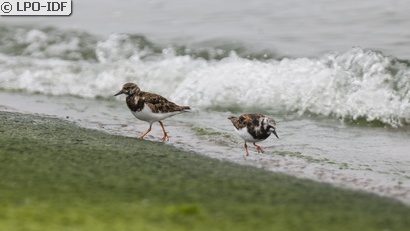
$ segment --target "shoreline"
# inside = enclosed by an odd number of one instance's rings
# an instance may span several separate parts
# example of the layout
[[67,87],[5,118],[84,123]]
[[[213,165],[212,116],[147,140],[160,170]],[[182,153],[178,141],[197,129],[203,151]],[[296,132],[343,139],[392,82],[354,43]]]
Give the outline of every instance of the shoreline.
[[[74,123],[53,117],[0,111],[0,119],[2,126],[0,130],[0,148],[1,197],[6,199],[1,202],[0,226],[14,231],[23,217],[25,230],[36,230],[29,227],[55,227],[49,230],[58,230],[64,226],[76,227],[80,230],[111,230],[129,226],[159,230],[168,227],[172,230],[245,230],[253,229],[268,230],[275,228],[289,230],[299,230],[303,228],[330,230],[348,229],[353,230],[377,230],[381,228],[393,230],[406,230],[410,224],[410,208],[396,200],[360,191],[335,187],[331,185],[263,170],[258,168],[231,163],[179,150],[174,147],[159,142],[143,141],[79,127]],[[106,229],[101,229],[101,224],[105,224]],[[128,214],[140,216],[138,219]]]
[[[241,139],[232,134],[207,128],[206,124],[196,124],[194,128],[184,121],[187,118],[177,117],[166,121],[166,125],[172,135],[171,140],[168,144],[181,150],[197,153],[201,155],[246,166],[251,166],[272,172],[285,174],[303,179],[313,180],[319,182],[329,183],[337,187],[363,191],[397,199],[410,206],[410,181],[403,177],[407,174],[399,169],[394,169],[393,173],[387,175],[379,171],[390,171],[384,168],[374,169],[376,162],[372,163],[365,159],[355,161],[348,157],[346,161],[331,159],[335,157],[340,158],[336,154],[317,156],[298,151],[298,146],[292,149],[289,142],[285,139],[275,140],[275,144],[268,146],[264,155],[253,153],[248,157],[244,157],[242,148],[243,144]],[[66,97],[49,97],[41,95],[8,93],[1,93],[2,100],[0,110],[6,110],[16,112],[49,114],[72,122],[82,127],[94,129],[116,135],[127,137],[136,137],[140,131],[145,131],[147,124],[136,120],[123,105],[123,102],[112,101],[99,101]],[[147,140],[157,142],[162,133],[158,126],[154,126],[152,132],[147,136]],[[200,121],[212,116],[218,116],[224,119],[220,115],[196,114]],[[303,137],[292,137],[292,143],[298,139],[303,139]],[[390,163],[394,168],[394,161]]]

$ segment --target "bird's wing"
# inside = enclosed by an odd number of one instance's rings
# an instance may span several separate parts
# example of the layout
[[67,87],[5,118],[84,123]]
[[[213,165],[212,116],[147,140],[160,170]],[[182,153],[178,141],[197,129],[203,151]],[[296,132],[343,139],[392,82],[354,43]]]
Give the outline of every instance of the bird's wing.
[[261,118],[265,117],[264,115],[260,114],[244,114],[239,117],[238,121],[241,127],[241,128],[247,126],[259,127]]
[[239,117],[237,121],[236,127],[239,129],[243,128],[247,126],[248,126],[249,123],[252,123],[253,119],[250,114],[244,114],[240,116]]
[[185,109],[190,109],[187,107],[180,106],[168,100],[164,97],[153,93],[146,92],[142,92],[140,93],[140,97],[146,104],[155,113],[164,112],[185,111]]

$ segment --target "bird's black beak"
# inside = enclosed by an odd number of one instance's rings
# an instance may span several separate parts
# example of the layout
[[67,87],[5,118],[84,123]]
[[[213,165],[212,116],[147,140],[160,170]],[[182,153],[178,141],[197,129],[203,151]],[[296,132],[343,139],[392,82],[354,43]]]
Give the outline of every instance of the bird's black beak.
[[275,130],[273,130],[272,132],[279,140],[279,138]]
[[124,94],[123,90],[120,91],[113,96],[117,96],[121,94]]

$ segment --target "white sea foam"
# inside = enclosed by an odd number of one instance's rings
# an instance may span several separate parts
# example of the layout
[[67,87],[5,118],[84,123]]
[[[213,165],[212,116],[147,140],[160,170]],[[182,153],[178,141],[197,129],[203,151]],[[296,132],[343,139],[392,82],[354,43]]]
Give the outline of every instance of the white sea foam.
[[280,61],[272,60],[264,62],[240,58],[233,55],[216,63],[211,64],[205,68],[195,70],[188,75],[173,94],[172,98],[189,105],[194,105],[200,108],[219,108],[236,106],[242,108],[257,108],[261,110],[275,110],[275,108],[283,108],[288,111],[294,111],[300,114],[309,113],[356,119],[365,117],[368,121],[377,120],[396,126],[404,122],[410,122],[410,70],[405,64],[393,64],[394,60],[379,53],[370,51],[366,52],[359,48],[354,48],[343,54],[329,54],[317,59],[302,58],[298,59],[284,59]]
[[[162,47],[149,43],[143,36],[113,35],[103,39],[84,33],[74,33],[55,30],[15,29],[6,26],[6,32],[0,24],[1,37],[0,44],[0,101],[3,107],[32,112],[50,114],[72,119],[83,125],[115,133],[134,137],[147,129],[147,123],[134,119],[124,104],[124,97],[113,97],[125,82],[136,82],[144,90],[158,93],[167,97],[179,104],[186,104],[199,110],[191,114],[176,116],[166,121],[166,125],[170,132],[171,143],[181,148],[221,159],[328,182],[350,186],[398,198],[409,204],[409,184],[408,127],[401,129],[372,128],[349,126],[327,119],[315,120],[285,117],[282,113],[289,113],[293,115],[316,114],[336,118],[377,120],[394,126],[410,122],[410,84],[408,64],[374,51],[353,48],[343,53],[331,53],[315,58],[298,58],[253,60],[237,52],[208,47],[209,55],[201,55],[203,50],[180,51],[178,47]],[[250,157],[244,159],[243,140],[233,135],[231,123],[226,119],[231,112],[238,114],[243,111],[264,112],[272,114],[278,122],[278,132],[281,139],[269,139],[262,143],[266,153],[260,156],[252,148]],[[157,124],[147,138],[155,140],[163,134]],[[44,95],[71,95],[77,97],[49,97]],[[97,100],[93,98],[114,99],[123,101]],[[24,91],[20,93],[2,92],[15,90]],[[23,92],[39,92],[38,96]],[[203,132],[196,134],[196,128]]]
[[[170,98],[180,104],[189,105],[197,109],[226,110],[233,109],[243,111],[251,109],[259,111],[279,111],[292,112],[301,115],[308,113],[346,119],[365,119],[370,122],[375,120],[395,126],[410,122],[410,69],[408,64],[374,51],[366,51],[360,48],[353,48],[342,54],[330,53],[317,58],[302,58],[275,60],[252,60],[238,56],[235,52],[220,60],[208,60],[190,55],[177,55],[175,48],[165,48],[155,53],[152,46],[140,45],[148,41],[133,38],[128,35],[112,35],[106,39],[95,42],[96,38],[87,40],[84,35],[71,37],[56,42],[58,35],[49,35],[39,30],[29,30],[20,34],[19,44],[27,44],[21,55],[0,54],[0,87],[7,90],[20,90],[55,95],[71,95],[89,98],[110,98],[126,82],[134,82],[140,85],[141,89],[158,93]],[[94,46],[95,59],[76,59],[88,54],[81,49],[89,49]]]

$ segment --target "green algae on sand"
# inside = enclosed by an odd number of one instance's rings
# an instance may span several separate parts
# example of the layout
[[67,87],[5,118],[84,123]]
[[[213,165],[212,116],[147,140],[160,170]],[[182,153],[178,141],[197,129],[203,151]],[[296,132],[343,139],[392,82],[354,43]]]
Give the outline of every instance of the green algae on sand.
[[326,184],[300,179],[247,166],[241,166],[181,151],[167,144],[111,135],[98,131],[81,128],[70,122],[45,116],[0,112],[0,230],[153,230],[357,230],[407,230],[410,225],[410,207],[393,200],[362,192],[336,188]]

